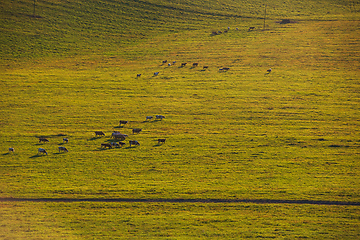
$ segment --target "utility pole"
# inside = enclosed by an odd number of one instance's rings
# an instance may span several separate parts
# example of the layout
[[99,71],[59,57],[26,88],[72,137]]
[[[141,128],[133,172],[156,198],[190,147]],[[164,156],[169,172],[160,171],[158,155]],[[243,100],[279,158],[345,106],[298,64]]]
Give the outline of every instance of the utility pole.
[[265,3],[265,7],[264,18],[264,25],[263,30],[265,30],[266,22],[265,24],[266,20],[266,5]]
[[33,15],[34,19],[35,17],[35,12],[36,4],[36,0],[34,0],[34,4]]

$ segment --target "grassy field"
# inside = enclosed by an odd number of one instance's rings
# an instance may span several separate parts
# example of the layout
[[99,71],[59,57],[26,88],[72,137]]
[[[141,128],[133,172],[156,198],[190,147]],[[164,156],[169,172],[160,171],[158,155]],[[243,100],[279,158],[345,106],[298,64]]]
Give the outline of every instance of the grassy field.
[[[6,1],[1,8],[1,65],[0,138],[2,149],[0,156],[0,198],[31,199],[36,201],[0,201],[0,238],[7,239],[195,239],[283,238],[290,239],[355,239],[360,237],[359,204],[359,94],[360,4],[356,1],[308,1],[294,4],[286,1],[274,1],[267,5],[266,26],[263,30],[265,1],[127,1],[37,1],[35,19],[33,15],[33,1]],[[111,142],[110,135],[115,130],[129,135],[124,147],[104,150],[99,144]],[[166,119],[146,121],[146,116],[163,114]],[[138,140],[141,146],[129,147],[128,140]],[[66,202],[66,199],[91,199],[95,201]],[[67,146],[69,153],[59,153],[58,146]],[[162,60],[177,61],[173,66],[163,65]],[[46,148],[48,155],[37,154],[38,148]],[[106,137],[95,137],[94,131],[103,131]],[[39,143],[38,137],[48,137],[49,143]],[[143,128],[141,133],[133,135],[132,128]],[[217,35],[210,34],[215,31],[225,31],[228,26],[230,31]],[[166,138],[166,143],[158,145],[157,138]],[[290,24],[280,24],[282,19],[292,19]],[[128,124],[119,127],[119,120],[128,120]],[[120,202],[106,202],[110,199],[128,199]],[[9,147],[15,147],[15,153],[8,152]],[[321,201],[330,201],[330,205],[321,205]],[[230,67],[229,71],[219,71],[223,67]],[[238,199],[255,201],[231,202]],[[70,143],[62,143],[65,136]],[[179,65],[184,62],[188,63],[184,68]],[[50,199],[63,199],[59,203]],[[255,203],[269,199],[268,203]],[[39,203],[35,199],[47,199]],[[217,202],[213,198],[229,202]]]

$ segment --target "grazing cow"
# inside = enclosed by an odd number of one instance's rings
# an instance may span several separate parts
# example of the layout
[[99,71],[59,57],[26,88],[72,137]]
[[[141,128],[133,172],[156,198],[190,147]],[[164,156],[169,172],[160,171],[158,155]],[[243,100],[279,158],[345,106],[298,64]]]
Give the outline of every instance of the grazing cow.
[[159,72],[155,72],[154,75],[154,76],[158,76]]
[[111,142],[110,144],[112,145],[110,146],[119,147],[121,146],[116,142]]
[[185,67],[187,63],[181,63],[181,67]]
[[63,151],[64,152],[68,152],[67,148],[65,147],[60,146],[59,148],[58,146],[59,152]]
[[67,143],[69,142],[68,138],[63,138],[63,144],[64,142]]
[[235,29],[238,30],[238,28]]
[[47,155],[47,153],[45,149],[41,148],[39,148],[38,151],[38,153],[42,153]]
[[39,143],[44,142],[49,142],[49,140],[45,138],[39,138]]
[[166,139],[158,139],[158,144],[163,143],[165,143]]
[[125,145],[125,143],[120,141],[119,144],[122,148],[123,145]]
[[125,138],[129,135],[123,134],[122,133],[115,131],[117,132],[113,132],[111,136],[111,138],[123,140],[125,140]]
[[143,130],[139,128],[134,128],[133,130],[132,128],[132,133],[135,134],[135,133],[139,133]]
[[171,66],[171,63],[168,63],[168,66]]
[[128,121],[120,120],[119,123],[120,127],[122,124],[124,125],[128,123]]
[[161,115],[156,115],[156,119],[159,120],[161,120],[165,118],[165,116]]
[[130,140],[129,142],[130,148],[131,146],[132,145],[139,146],[140,145],[138,141],[134,140]]
[[208,66],[203,66],[203,69],[208,69]]
[[272,70],[270,67],[267,71],[268,75]]
[[226,71],[230,69],[230,68],[225,67],[218,70],[223,71],[221,70]]
[[141,75],[142,74],[137,74],[137,77],[140,77]]
[[102,143],[101,146],[102,149],[104,146],[105,150],[107,148],[111,149],[112,147],[110,143]]
[[10,147],[9,150],[9,152],[15,152],[14,148]]
[[146,116],[146,120],[151,120],[153,117],[154,116]]
[[248,31],[254,30],[256,28],[254,27],[249,27]]
[[193,67],[199,66],[198,65],[198,63],[193,63]]
[[161,62],[164,64],[167,63],[167,60],[165,60]]
[[176,62],[177,61],[173,61],[172,64],[174,65]]
[[105,136],[105,134],[101,131],[95,131],[95,136]]

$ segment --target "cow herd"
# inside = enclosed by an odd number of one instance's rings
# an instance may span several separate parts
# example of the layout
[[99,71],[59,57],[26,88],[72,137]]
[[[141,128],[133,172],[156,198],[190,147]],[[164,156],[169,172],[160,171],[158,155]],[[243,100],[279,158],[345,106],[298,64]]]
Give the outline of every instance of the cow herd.
[[[111,135],[110,138],[110,142],[106,143],[101,143],[100,148],[105,149],[119,148],[125,145],[125,142],[122,142],[129,136],[126,134],[124,134],[118,131],[114,131]],[[140,143],[136,140],[129,140],[129,145],[130,147],[135,146],[140,146]],[[41,147],[42,148],[38,148],[38,155],[48,155],[48,153],[45,149]],[[48,143],[50,142],[47,138],[43,137],[38,137],[39,143]],[[139,134],[142,130],[141,128],[132,128],[132,134],[135,135]],[[105,133],[102,131],[95,131],[95,137],[104,137]],[[67,148],[63,146],[59,146],[58,149],[59,153],[62,152],[69,152]],[[129,123],[129,121],[120,120],[119,123],[119,127],[123,127],[124,125]],[[165,116],[161,115],[155,115],[155,120],[161,120],[165,119]],[[157,139],[158,145],[163,144],[165,143],[166,139],[162,138],[161,139]],[[11,147],[9,149],[9,153],[14,153],[15,152],[15,148]],[[146,121],[152,120],[154,117],[152,116],[146,116]],[[69,139],[67,138],[63,138],[63,144],[65,143],[69,143]]]
[[[126,134],[122,133],[118,131],[114,131],[111,135],[110,137],[111,141],[110,143],[101,143],[101,148],[107,149],[105,148],[111,149],[114,147],[121,147],[125,145],[124,141],[129,136]],[[140,146],[140,143],[136,140],[129,140],[129,146]],[[132,128],[132,134],[134,135],[138,134],[143,130],[140,128]],[[100,137],[105,136],[105,133],[101,131],[95,131],[95,137]],[[119,122],[119,127],[123,127],[125,124],[129,123],[129,121],[121,120]],[[161,115],[155,115],[155,120],[161,120],[165,118],[165,116]],[[166,139],[158,139],[158,145],[165,143]],[[154,117],[152,116],[146,116],[146,120],[144,121],[149,121],[153,119]],[[116,141],[118,140],[119,142]]]
[[[167,63],[168,62],[168,60],[163,60],[162,63],[165,64],[166,64],[166,63],[169,67],[176,64],[176,61],[171,62],[173,63]],[[221,68],[220,67],[219,71],[227,71],[231,68],[225,67]],[[194,68],[199,66],[199,63],[198,62],[194,62],[193,64],[192,62],[192,67]],[[185,62],[180,64],[181,68],[186,66],[188,64]],[[154,77],[159,75],[161,73],[158,71],[156,73],[155,71],[153,75]],[[205,70],[209,68],[209,66],[205,65],[204,67],[203,65],[203,70]],[[138,78],[142,76],[143,75],[139,73],[136,77]]]

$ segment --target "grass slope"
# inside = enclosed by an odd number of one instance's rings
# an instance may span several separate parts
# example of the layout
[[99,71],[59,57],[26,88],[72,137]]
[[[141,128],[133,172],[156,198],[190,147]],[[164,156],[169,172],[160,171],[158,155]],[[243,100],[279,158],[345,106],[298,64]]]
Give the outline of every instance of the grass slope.
[[[261,30],[263,22],[261,6],[265,2],[199,1],[66,1],[38,2],[37,18],[31,18],[31,1],[7,2],[2,6],[2,56],[0,121],[2,126],[0,138],[3,148],[0,158],[1,197],[61,198],[208,199],[260,199],[359,202],[359,108],[359,28],[355,0],[352,5],[344,1],[309,1],[292,5],[274,0],[268,9],[269,18],[265,32]],[[1,202],[1,238],[64,238],[68,239],[111,238],[252,238],[263,237],[353,239],[359,237],[359,207],[353,206],[283,205],[178,203],[61,203]],[[100,148],[101,143],[111,141],[109,135],[116,129],[139,141],[141,146],[105,150]],[[167,117],[161,121],[144,121],[147,115],[163,114]],[[39,147],[47,148],[49,156],[42,156],[36,153]],[[276,22],[286,17],[297,21],[283,25]],[[228,26],[232,27],[228,33],[211,35],[214,30],[224,30]],[[106,132],[106,137],[94,138],[94,130]],[[178,62],[171,67],[161,63],[165,59]],[[58,153],[58,146],[66,146],[70,153]],[[140,134],[131,134],[131,128],[144,128]],[[49,143],[38,143],[39,136],[48,137]],[[161,146],[157,144],[157,138],[166,138],[167,142]],[[119,127],[118,120],[130,120],[129,124]],[[71,140],[68,144],[61,143],[64,136]],[[7,153],[8,147],[15,147],[15,153]],[[218,71],[222,67],[230,67],[230,71]],[[257,26],[254,31],[247,31],[249,26]],[[192,62],[198,62],[200,67],[191,67]],[[180,67],[180,62],[188,62],[188,66]],[[273,73],[265,74],[270,66]],[[159,76],[152,76],[158,70]]]

